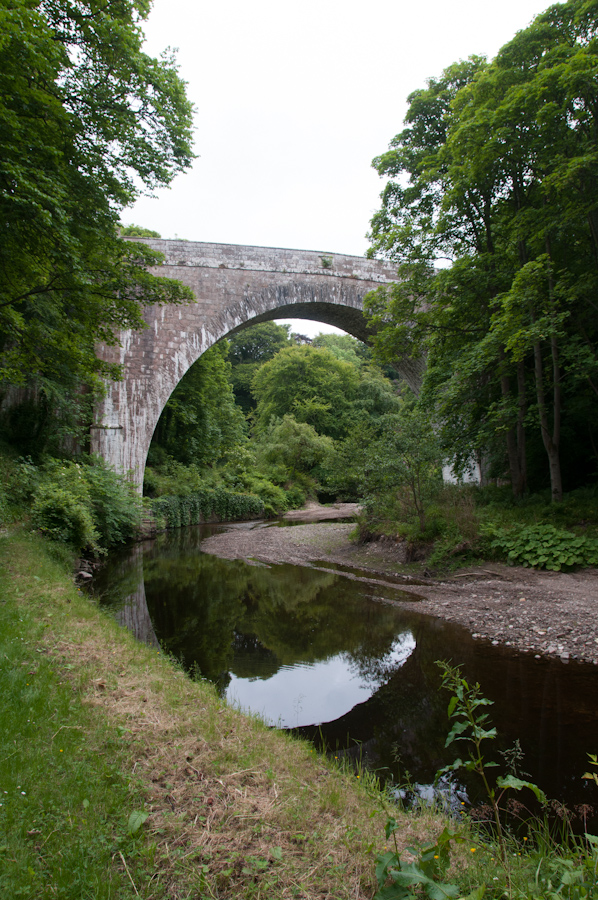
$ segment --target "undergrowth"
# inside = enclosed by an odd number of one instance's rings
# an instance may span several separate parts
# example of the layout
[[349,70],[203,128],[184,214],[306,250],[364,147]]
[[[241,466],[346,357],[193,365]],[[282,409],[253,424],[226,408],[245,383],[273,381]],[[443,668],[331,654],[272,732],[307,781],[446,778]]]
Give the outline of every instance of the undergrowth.
[[360,537],[368,539],[382,535],[407,544],[407,561],[423,561],[428,569],[438,573],[486,560],[504,561],[510,564],[550,569],[555,571],[598,565],[598,487],[592,486],[577,490],[565,495],[562,503],[551,503],[549,493],[533,495],[521,500],[515,500],[509,488],[484,487],[444,484],[436,493],[427,508],[425,528],[421,528],[413,516],[403,516],[405,506],[389,497],[384,502],[365,506],[359,528]]

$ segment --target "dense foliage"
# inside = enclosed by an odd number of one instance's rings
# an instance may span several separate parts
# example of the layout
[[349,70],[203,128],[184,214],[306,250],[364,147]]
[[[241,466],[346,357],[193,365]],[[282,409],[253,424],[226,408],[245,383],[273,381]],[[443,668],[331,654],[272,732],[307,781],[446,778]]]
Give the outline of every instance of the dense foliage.
[[[549,483],[554,501],[561,499],[564,486],[575,487],[595,475],[598,398],[598,320],[595,299],[598,282],[598,180],[596,176],[598,124],[598,4],[593,0],[570,0],[547,10],[502,49],[492,63],[476,57],[452,66],[410,96],[405,129],[393,139],[390,150],[373,162],[381,175],[391,177],[382,196],[382,207],[372,221],[372,254],[380,253],[398,263],[400,281],[394,288],[377,290],[368,300],[368,309],[379,329],[375,344],[381,359],[426,354],[428,363],[420,400],[438,421],[445,450],[462,467],[477,457],[496,475],[509,475],[516,496]],[[435,268],[443,257],[451,262],[450,268]]]
[[191,108],[170,53],[157,60],[143,53],[141,24],[150,9],[146,0],[82,0],[76,4],[65,0],[2,0],[0,7],[0,219],[3,225],[0,246],[0,392],[12,385],[34,387],[38,397],[45,397],[51,408],[80,409],[84,398],[101,389],[100,376],[118,377],[118,369],[101,363],[94,352],[97,342],[114,343],[118,329],[142,327],[142,307],[146,304],[181,301],[192,296],[183,285],[150,274],[147,267],[160,262],[160,256],[141,244],[121,239],[118,229],[119,213],[143,191],[166,183],[191,163]]
[[327,349],[315,349],[309,346],[301,346],[282,349],[275,357],[260,368],[254,377],[252,389],[257,401],[255,419],[257,431],[263,431],[273,418],[291,414],[299,421],[312,425],[318,433],[334,438],[345,436],[352,401],[357,393],[359,375],[354,365],[339,359]]
[[[248,327],[205,352],[184,377],[167,404],[155,432],[148,459],[144,489],[149,496],[188,496],[204,489],[223,488],[260,497],[269,516],[303,504],[308,497],[359,499],[363,490],[362,464],[364,446],[378,434],[385,414],[399,412],[399,400],[395,388],[372,363],[369,348],[347,335],[318,335],[310,346],[284,327],[271,322]],[[247,412],[247,426],[240,410]]]
[[230,382],[230,364],[227,359],[228,351],[227,341],[222,341],[206,351],[190,369],[178,384],[165,407],[155,431],[152,458],[156,458],[158,446],[177,462],[202,466],[210,466],[217,462],[231,449],[244,440],[246,430],[244,417],[240,408],[236,405]]
[[226,521],[257,518],[264,514],[264,504],[257,496],[246,494],[237,494],[221,489],[207,489],[185,496],[166,496],[152,501],[153,511],[165,519],[167,527],[172,528],[198,524],[209,520]]
[[30,517],[33,526],[52,540],[68,545],[77,552],[103,554],[112,547],[131,540],[138,533],[142,511],[142,504],[134,486],[123,477],[112,470],[99,458],[81,458],[77,461],[66,459],[48,458],[40,465],[35,465],[30,458],[16,458],[2,449],[0,453],[0,471],[2,488],[0,492],[0,521],[6,522],[14,518]]
[[266,322],[243,329],[229,338],[229,359],[232,367],[231,374],[231,381],[236,402],[246,415],[255,409],[256,402],[251,389],[253,378],[262,364],[275,356],[278,351],[293,344],[293,339],[289,334],[290,326],[283,326],[273,322]]

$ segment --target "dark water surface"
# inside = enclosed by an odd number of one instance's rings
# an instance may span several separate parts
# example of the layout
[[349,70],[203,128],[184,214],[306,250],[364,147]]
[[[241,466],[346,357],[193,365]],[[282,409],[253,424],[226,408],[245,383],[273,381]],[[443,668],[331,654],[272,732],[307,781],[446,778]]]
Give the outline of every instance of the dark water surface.
[[170,532],[112,559],[95,580],[95,589],[139,639],[173,653],[188,668],[211,680],[230,701],[262,715],[269,723],[290,728],[343,754],[358,757],[400,782],[407,770],[415,782],[430,783],[437,769],[465,750],[457,744],[445,751],[448,694],[441,690],[436,660],[445,659],[462,666],[465,678],[480,682],[483,694],[495,702],[489,711],[499,734],[496,750],[510,748],[518,738],[525,755],[521,768],[551,796],[572,805],[585,803],[598,806],[597,789],[581,777],[587,769],[587,752],[598,753],[598,670],[593,665],[542,659],[474,639],[465,628],[417,613],[417,601],[406,611],[386,602],[392,597],[407,599],[400,587],[368,585],[336,572],[285,564],[268,566],[221,559],[202,552],[199,543],[210,532],[203,526]]

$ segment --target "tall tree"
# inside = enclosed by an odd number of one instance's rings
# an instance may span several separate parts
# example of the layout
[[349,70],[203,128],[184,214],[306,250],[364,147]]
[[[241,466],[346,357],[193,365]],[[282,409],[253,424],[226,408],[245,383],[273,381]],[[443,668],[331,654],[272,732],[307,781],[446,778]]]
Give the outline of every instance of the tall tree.
[[193,464],[202,467],[214,465],[229,451],[246,440],[246,422],[240,409],[236,406],[229,379],[231,366],[227,358],[229,350],[227,341],[220,341],[203,354],[182,379],[173,392],[162,413],[155,431],[152,446],[162,448],[169,456],[186,465]]
[[97,341],[115,342],[118,329],[142,327],[141,307],[146,303],[182,301],[191,295],[182,285],[148,274],[147,267],[159,263],[160,256],[141,244],[124,241],[118,235],[119,212],[142,192],[168,182],[191,163],[191,108],[171,54],[156,60],[143,53],[141,23],[150,10],[147,0],[0,0],[0,282],[0,385],[36,383],[77,392],[82,383],[96,389],[99,377],[117,377],[118,371],[99,362],[93,349]]
[[[598,260],[594,231],[598,202],[595,185],[598,48],[597,40],[598,4],[593,0],[570,0],[546,11],[500,51],[495,61],[473,67],[443,107],[435,103],[434,86],[454,81],[454,66],[424,92],[413,95],[408,120],[420,122],[420,132],[413,126],[395,140],[396,149],[375,162],[380,172],[398,176],[398,188],[386,187],[382,210],[373,220],[373,252],[381,250],[400,262],[401,286],[371,298],[370,308],[381,327],[378,350],[387,354],[396,349],[428,353],[429,365],[423,396],[436,405],[448,445],[464,458],[468,450],[482,452],[503,435],[514,492],[520,495],[526,486],[526,431],[540,434],[547,457],[553,500],[562,498],[561,441],[564,426],[572,431],[572,394],[585,390],[588,414],[595,383],[597,335],[594,301]],[[425,138],[417,137],[426,123],[436,142],[429,153]],[[442,254],[450,258],[450,269],[435,272],[434,264]]]
[[237,404],[241,407],[246,415],[255,410],[256,402],[251,391],[251,384],[260,366],[275,356],[278,351],[290,345],[289,326],[280,325],[274,322],[266,322],[251,326],[231,336],[229,340],[229,358],[232,364],[231,381]]
[[285,348],[259,369],[254,379],[252,389],[257,402],[255,419],[258,432],[265,430],[273,418],[281,418],[287,414],[293,415],[296,420],[313,426],[319,434],[335,438],[345,436],[349,424],[348,417],[357,392],[359,381],[358,371],[354,365],[339,360],[327,350],[307,346]]

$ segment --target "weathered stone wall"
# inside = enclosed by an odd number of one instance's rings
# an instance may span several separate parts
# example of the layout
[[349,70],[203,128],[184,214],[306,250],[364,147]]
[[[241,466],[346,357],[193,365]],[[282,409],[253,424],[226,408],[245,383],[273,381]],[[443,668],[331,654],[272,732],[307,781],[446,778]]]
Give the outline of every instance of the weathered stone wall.
[[[336,326],[362,340],[368,339],[361,304],[367,292],[396,278],[396,270],[390,263],[330,253],[179,241],[147,240],[147,244],[165,255],[165,263],[156,273],[180,280],[192,288],[196,302],[178,306],[149,307],[144,314],[148,327],[140,332],[123,332],[119,347],[100,346],[99,352],[103,359],[123,364],[124,381],[111,385],[104,401],[98,409],[92,432],[92,448],[118,470],[129,472],[136,482],[141,482],[151,438],[165,404],[179,381],[201,354],[221,338],[252,324],[277,318],[307,318]],[[415,385],[420,374],[418,366],[406,360],[402,372]]]

